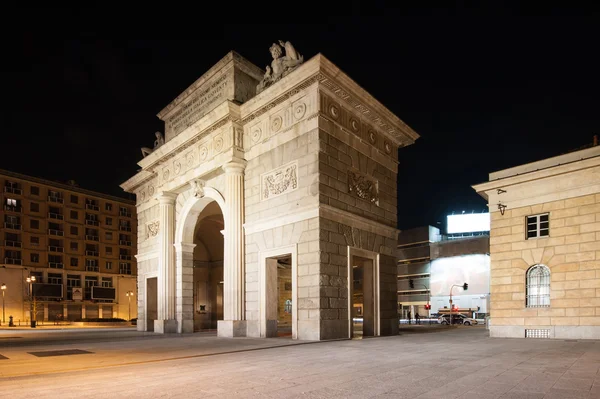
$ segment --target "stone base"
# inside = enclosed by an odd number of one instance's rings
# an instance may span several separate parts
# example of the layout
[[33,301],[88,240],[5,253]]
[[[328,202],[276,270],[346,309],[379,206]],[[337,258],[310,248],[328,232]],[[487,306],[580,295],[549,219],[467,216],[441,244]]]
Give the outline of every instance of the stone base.
[[320,320],[320,333],[319,338],[320,340],[341,339],[348,338],[348,320]]
[[264,337],[269,338],[278,336],[278,324],[277,320],[267,320],[266,323],[266,331]]
[[381,319],[380,322],[380,335],[383,336],[387,336],[398,335],[399,333],[399,322],[398,318],[393,318],[389,319]]
[[192,320],[183,320],[178,322],[178,332],[181,333],[193,333],[194,331],[194,321]]
[[225,337],[229,338],[238,337],[246,337],[246,333],[247,327],[245,320],[218,320],[217,331],[218,337]]
[[170,319],[168,320],[154,320],[154,332],[157,333],[163,334],[168,333],[177,333],[177,321],[174,319]]
[[247,328],[246,331],[246,336],[248,337],[259,338],[260,336],[260,322],[256,320],[247,320],[246,323]]

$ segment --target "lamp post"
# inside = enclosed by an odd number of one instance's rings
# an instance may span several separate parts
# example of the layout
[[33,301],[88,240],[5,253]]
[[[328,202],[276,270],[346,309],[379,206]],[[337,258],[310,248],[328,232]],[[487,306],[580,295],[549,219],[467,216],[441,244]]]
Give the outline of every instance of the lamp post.
[[466,282],[462,285],[460,285],[456,284],[451,286],[450,293],[450,297],[449,301],[450,305],[450,325],[454,324],[453,323],[453,317],[452,319],[453,311],[452,291],[452,289],[455,287],[460,287],[464,289],[465,291],[468,289],[468,285]]
[[36,311],[37,313],[36,304],[36,298],[33,292],[32,288],[32,284],[36,282],[36,277],[34,276],[30,276],[26,278],[27,283],[29,283],[29,287],[30,301],[32,298],[31,319],[31,328],[35,328],[36,326]]
[[0,287],[0,288],[2,291],[2,323],[5,323],[5,291],[7,287],[6,284],[2,283]]
[[128,291],[127,290],[126,295],[128,298],[128,320],[131,321],[130,306],[131,302],[131,298],[134,294],[134,292],[132,291]]

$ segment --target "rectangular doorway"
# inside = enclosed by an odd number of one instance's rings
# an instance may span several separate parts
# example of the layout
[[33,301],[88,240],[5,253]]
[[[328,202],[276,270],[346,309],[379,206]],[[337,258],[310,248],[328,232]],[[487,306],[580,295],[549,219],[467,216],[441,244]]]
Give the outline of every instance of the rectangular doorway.
[[350,253],[349,256],[349,310],[350,316],[349,337],[353,339],[360,339],[379,335],[379,296],[378,266],[376,256],[372,257],[366,257]]
[[298,321],[297,310],[297,249],[296,244],[264,252],[259,254],[260,267],[259,271],[260,291],[260,337],[276,337],[297,339],[297,325]]
[[158,318],[157,309],[158,296],[157,289],[157,277],[149,278],[146,280],[147,284],[146,289],[146,331],[150,332],[154,332],[154,321]]

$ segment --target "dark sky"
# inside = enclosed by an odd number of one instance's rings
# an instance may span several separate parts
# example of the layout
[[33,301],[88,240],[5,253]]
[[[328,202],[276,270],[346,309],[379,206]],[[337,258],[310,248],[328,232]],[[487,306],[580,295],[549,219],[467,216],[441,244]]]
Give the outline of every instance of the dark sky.
[[[335,16],[326,16],[328,10],[313,5],[319,24],[277,7],[280,18],[256,17],[244,20],[281,21],[275,25],[230,22],[226,25],[209,25],[225,15],[221,12],[145,7],[144,13],[154,11],[154,17],[118,10],[30,10],[22,22],[17,12],[11,19],[23,24],[17,29],[6,23],[2,29],[3,43],[1,120],[3,124],[0,168],[59,181],[76,180],[81,187],[124,197],[118,185],[137,172],[141,146],[152,146],[155,130],[165,131],[156,114],[231,49],[263,68],[270,61],[269,46],[278,39],[289,40],[306,59],[321,52],[422,136],[415,144],[399,151],[399,228],[404,229],[445,220],[446,213],[485,210],[487,205],[470,186],[485,181],[490,172],[564,153],[591,142],[594,134],[600,134],[599,17],[597,10],[549,8],[542,10],[514,9],[496,1],[493,9],[472,8],[463,3],[443,8],[387,9],[384,2],[346,2],[348,7],[335,10]],[[305,24],[283,24],[296,19]]]

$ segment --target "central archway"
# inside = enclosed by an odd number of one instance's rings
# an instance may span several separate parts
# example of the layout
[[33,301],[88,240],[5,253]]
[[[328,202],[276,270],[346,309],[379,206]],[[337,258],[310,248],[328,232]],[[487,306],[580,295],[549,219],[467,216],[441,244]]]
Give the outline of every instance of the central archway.
[[176,262],[176,313],[178,328],[178,332],[183,333],[212,330],[216,329],[216,321],[223,318],[223,302],[217,298],[221,298],[224,287],[223,279],[224,243],[222,231],[226,228],[225,202],[223,197],[215,188],[205,187],[203,191],[204,196],[196,196],[189,192],[180,194],[177,216],[175,236]]

